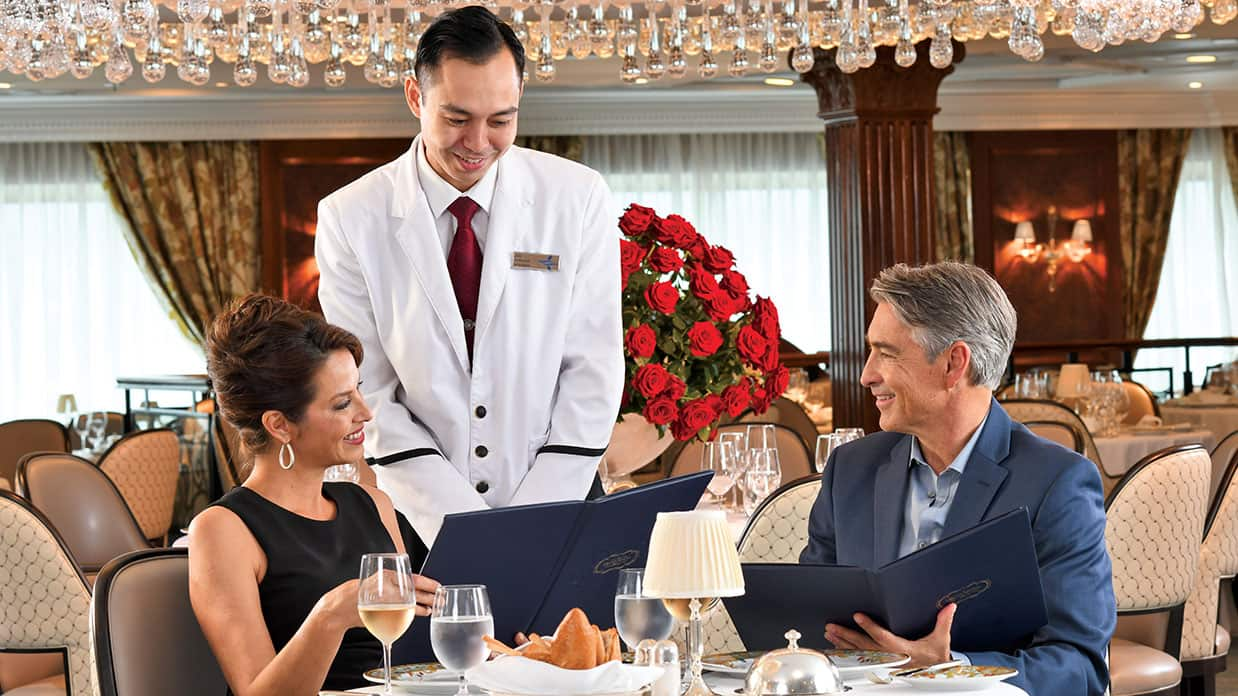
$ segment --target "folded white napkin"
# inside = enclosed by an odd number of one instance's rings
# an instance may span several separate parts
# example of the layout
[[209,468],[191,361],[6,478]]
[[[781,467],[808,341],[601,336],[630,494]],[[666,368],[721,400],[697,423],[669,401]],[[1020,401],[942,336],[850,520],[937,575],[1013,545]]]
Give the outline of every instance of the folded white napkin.
[[638,691],[653,683],[662,673],[663,667],[627,665],[614,660],[589,670],[570,670],[522,657],[502,656],[467,671],[466,676],[469,683],[480,687],[496,695],[541,696],[594,696],[604,694],[621,694]]

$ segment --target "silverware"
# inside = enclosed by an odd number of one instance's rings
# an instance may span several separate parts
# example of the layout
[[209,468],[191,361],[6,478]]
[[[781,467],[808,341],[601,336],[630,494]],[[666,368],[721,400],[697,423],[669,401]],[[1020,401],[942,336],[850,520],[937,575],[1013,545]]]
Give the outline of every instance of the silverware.
[[893,682],[894,678],[904,677],[923,672],[932,671],[958,666],[965,663],[961,660],[952,660],[945,662],[939,663],[922,667],[899,670],[892,671],[885,675],[880,675],[874,672],[870,672],[866,675],[870,681],[879,684],[889,684]]

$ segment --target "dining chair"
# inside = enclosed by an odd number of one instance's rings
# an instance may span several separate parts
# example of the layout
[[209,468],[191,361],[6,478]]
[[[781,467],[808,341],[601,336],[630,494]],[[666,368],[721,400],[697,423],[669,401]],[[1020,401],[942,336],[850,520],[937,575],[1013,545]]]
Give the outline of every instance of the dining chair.
[[1038,436],[1056,443],[1080,454],[1085,454],[1085,446],[1083,440],[1078,431],[1064,423],[1053,421],[1026,421],[1022,424]]
[[1210,453],[1212,464],[1212,482],[1211,493],[1214,498],[1220,485],[1222,478],[1233,460],[1238,456],[1238,431],[1234,431],[1222,438]]
[[[97,578],[91,608],[91,642],[96,658],[96,676],[100,696],[224,696],[228,689],[225,679],[203,634],[190,604],[188,585],[188,550],[184,548],[138,550],[116,558],[104,567]],[[152,607],[158,607],[158,621],[149,620]]]
[[767,411],[761,414],[756,414],[750,411],[741,415],[737,422],[744,423],[773,423],[787,427],[798,435],[807,449],[813,447],[819,432],[808,414],[800,404],[785,397],[778,397],[772,401]]
[[[740,562],[745,563],[798,563],[800,554],[808,544],[808,519],[821,487],[821,473],[814,473],[783,485],[772,493],[755,509],[738,543]],[[744,650],[744,646],[724,606],[719,606],[707,617],[705,649],[710,653]]]
[[31,684],[0,683],[4,696],[50,696],[57,693],[72,696],[93,696],[93,670],[89,631],[90,589],[64,542],[46,517],[28,501],[10,492],[0,491],[0,610],[0,652],[35,653],[55,653],[59,658],[61,674],[46,675]]
[[1226,669],[1226,659],[1232,642],[1229,630],[1222,625],[1221,604],[1222,592],[1233,591],[1222,581],[1238,576],[1238,480],[1234,476],[1238,463],[1236,455],[1226,468],[1217,492],[1212,499],[1206,521],[1195,586],[1185,606],[1181,660],[1186,693],[1214,696],[1216,692],[1216,675]]
[[[809,475],[813,470],[811,453],[798,434],[786,426],[779,424],[772,424],[775,428],[775,446],[778,451],[783,484],[794,481]],[[678,476],[700,470],[703,444],[698,441],[691,441],[679,450],[672,465],[670,476]],[[768,423],[745,422],[719,426],[717,430],[721,433],[732,432],[745,432],[749,425],[764,425]]]
[[146,538],[117,488],[104,472],[86,460],[65,453],[37,453],[25,456],[19,464],[17,477],[18,491],[43,513],[66,544],[72,558],[90,581],[109,560],[128,552],[150,547]]
[[219,477],[223,493],[227,493],[243,483],[247,473],[242,460],[243,454],[240,438],[238,431],[219,414],[215,415],[212,436],[216,469]]
[[1154,416],[1159,418],[1161,414],[1159,405],[1153,393],[1143,384],[1127,379],[1122,382],[1123,388],[1129,402],[1130,408],[1122,422],[1129,425],[1138,423],[1145,416]]
[[1097,466],[1107,495],[1121,478],[1106,471],[1092,435],[1080,417],[1071,409],[1055,401],[1030,399],[1011,399],[1001,402],[1001,406],[1012,419],[1021,423],[1032,422],[1051,422],[1062,423],[1076,432],[1083,443],[1084,448],[1081,453]]
[[1117,628],[1110,644],[1110,675],[1112,696],[1131,696],[1135,694],[1177,694],[1183,671],[1179,662],[1185,605],[1195,585],[1208,502],[1207,493],[1211,465],[1203,448],[1196,444],[1167,448],[1146,456],[1127,472],[1106,499],[1105,543],[1112,562],[1113,585],[1118,615]]
[[15,491],[15,478],[18,461],[26,454],[39,451],[62,452],[69,452],[69,440],[66,428],[57,421],[43,419],[24,419],[0,423],[0,478],[7,480]]
[[175,432],[169,429],[135,431],[124,436],[110,447],[99,460],[98,466],[114,483],[137,521],[145,538],[162,544],[172,524],[173,510],[181,466],[181,451],[180,442]]

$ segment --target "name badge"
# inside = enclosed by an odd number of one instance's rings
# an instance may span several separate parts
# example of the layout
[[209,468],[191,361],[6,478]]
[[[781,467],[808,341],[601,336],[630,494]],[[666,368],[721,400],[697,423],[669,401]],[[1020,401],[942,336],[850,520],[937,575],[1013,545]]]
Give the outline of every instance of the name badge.
[[524,252],[514,252],[512,268],[545,271],[559,271],[559,256],[552,254]]

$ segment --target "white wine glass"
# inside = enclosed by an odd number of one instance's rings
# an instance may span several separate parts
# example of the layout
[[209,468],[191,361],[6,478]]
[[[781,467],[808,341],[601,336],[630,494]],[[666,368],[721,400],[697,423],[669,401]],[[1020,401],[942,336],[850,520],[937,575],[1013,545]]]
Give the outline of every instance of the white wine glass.
[[615,624],[619,634],[630,650],[635,650],[637,644],[646,639],[658,641],[666,639],[673,633],[674,619],[661,599],[651,597],[644,593],[643,587],[644,569],[639,567],[620,570],[615,598]]
[[384,694],[391,694],[391,647],[395,640],[404,634],[415,617],[416,608],[414,582],[410,559],[406,553],[376,553],[362,555],[358,599],[358,610],[364,625],[382,644],[384,660]]
[[494,626],[486,585],[441,586],[436,590],[431,616],[431,646],[438,661],[446,668],[460,673],[457,696],[465,696],[469,693],[465,675],[465,671],[483,663],[490,654],[490,649],[482,638],[494,635]]

